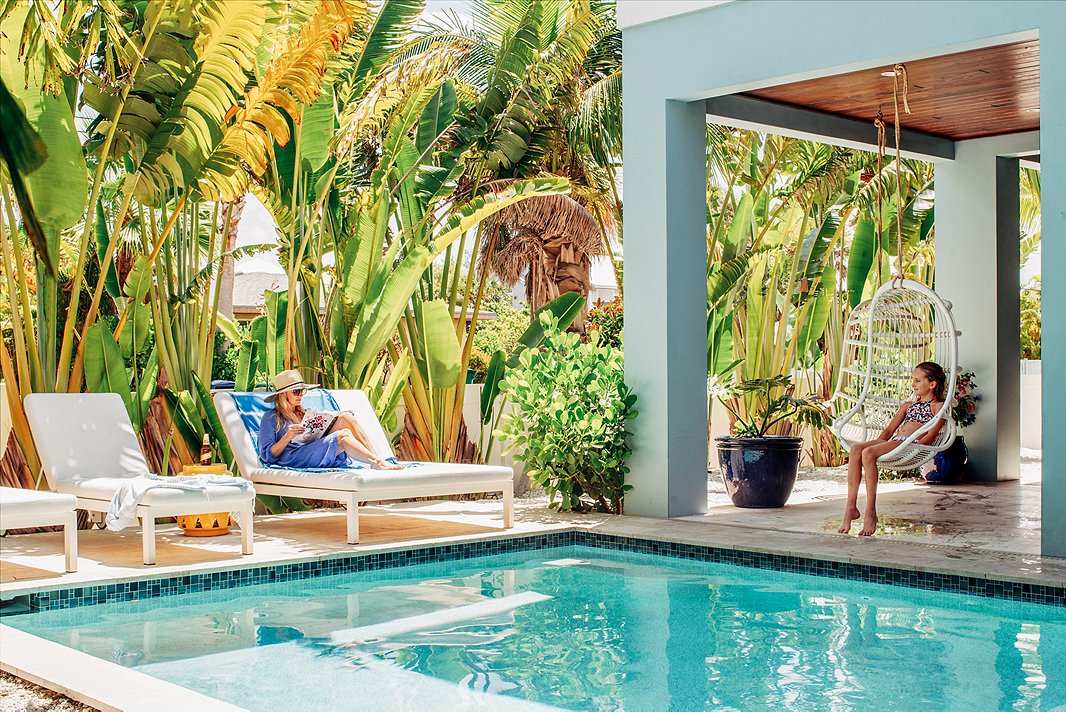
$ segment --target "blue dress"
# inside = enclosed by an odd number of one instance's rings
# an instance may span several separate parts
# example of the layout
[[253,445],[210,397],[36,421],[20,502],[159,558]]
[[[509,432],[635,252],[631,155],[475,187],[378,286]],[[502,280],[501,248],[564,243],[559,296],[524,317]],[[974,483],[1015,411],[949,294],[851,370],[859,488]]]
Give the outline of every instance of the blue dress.
[[288,426],[287,420],[278,428],[279,414],[274,408],[263,414],[258,436],[258,450],[260,459],[264,464],[292,468],[345,468],[353,465],[353,460],[339,447],[339,433],[333,433],[319,439],[306,443],[290,442],[276,458],[270,450],[284,434]]

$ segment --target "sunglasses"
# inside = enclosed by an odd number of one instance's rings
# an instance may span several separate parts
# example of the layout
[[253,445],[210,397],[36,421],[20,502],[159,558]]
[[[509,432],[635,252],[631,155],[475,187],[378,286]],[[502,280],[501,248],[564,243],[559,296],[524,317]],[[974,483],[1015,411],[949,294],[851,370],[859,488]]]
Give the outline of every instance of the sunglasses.
[[296,389],[292,389],[290,392],[295,396],[302,396],[305,394],[306,390],[305,388],[298,388]]

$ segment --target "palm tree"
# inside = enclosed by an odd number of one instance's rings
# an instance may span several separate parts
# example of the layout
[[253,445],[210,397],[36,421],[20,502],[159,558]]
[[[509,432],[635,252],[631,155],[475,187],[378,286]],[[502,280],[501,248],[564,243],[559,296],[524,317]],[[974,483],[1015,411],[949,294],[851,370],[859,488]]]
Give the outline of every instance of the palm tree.
[[[503,233],[480,242],[483,263],[512,285],[517,281],[515,271],[527,273],[527,291],[535,308],[562,291],[588,291],[590,257],[605,254],[613,257],[613,245],[620,239],[621,203],[616,179],[621,147],[621,37],[615,24],[614,3],[585,0],[496,0],[476,5],[471,27],[454,22],[431,28],[437,36],[464,40],[471,47],[458,71],[457,95],[474,98],[459,114],[458,138],[453,155],[466,151],[469,167],[461,181],[460,190],[475,193],[501,181],[546,174],[564,176],[570,181],[572,195],[539,205],[536,200],[524,204],[514,214],[502,219]],[[572,241],[561,228],[562,219],[548,220],[549,214],[560,210],[577,221],[571,231]],[[513,245],[505,257],[493,255],[507,245]],[[538,235],[537,231],[552,225],[554,233]],[[516,257],[520,252],[526,259],[524,271]],[[598,247],[587,240],[594,230]],[[519,234],[508,235],[509,223]]]
[[[496,220],[499,232],[495,249],[491,254],[486,250],[481,257],[489,262],[481,268],[489,268],[510,289],[525,275],[526,300],[532,313],[566,292],[577,292],[587,298],[591,287],[590,280],[591,258],[603,254],[604,242],[600,225],[590,211],[569,196],[553,196],[528,201],[515,205],[500,213]],[[573,332],[584,333],[585,310],[581,311],[570,327]]]

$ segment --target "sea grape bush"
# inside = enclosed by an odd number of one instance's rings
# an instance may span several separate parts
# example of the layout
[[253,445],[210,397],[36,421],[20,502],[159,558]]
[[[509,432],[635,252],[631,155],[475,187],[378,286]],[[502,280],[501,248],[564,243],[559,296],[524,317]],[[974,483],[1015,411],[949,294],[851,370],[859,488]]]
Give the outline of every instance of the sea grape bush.
[[540,349],[524,349],[516,366],[508,370],[501,389],[516,408],[503,418],[495,436],[509,442],[506,451],[515,453],[515,459],[524,463],[533,484],[545,487],[552,509],[581,511],[591,509],[604,512],[622,513],[624,492],[632,488],[623,481],[629,470],[625,462],[632,451],[627,442],[627,421],[636,416],[636,397],[623,381],[623,356],[621,350],[602,345],[598,331],[593,331],[584,344],[579,335],[560,331],[557,320],[548,313],[540,315],[546,334]]

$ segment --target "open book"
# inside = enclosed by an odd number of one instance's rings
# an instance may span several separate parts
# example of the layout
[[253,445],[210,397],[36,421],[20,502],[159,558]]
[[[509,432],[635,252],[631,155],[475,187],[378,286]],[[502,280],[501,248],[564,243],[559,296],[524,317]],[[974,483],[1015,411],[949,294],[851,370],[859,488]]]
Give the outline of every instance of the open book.
[[301,425],[307,430],[303,433],[292,438],[292,442],[305,443],[314,441],[323,437],[336,419],[338,414],[333,412],[314,410],[306,410]]

